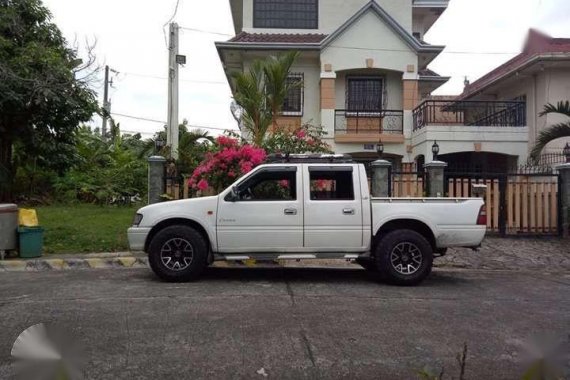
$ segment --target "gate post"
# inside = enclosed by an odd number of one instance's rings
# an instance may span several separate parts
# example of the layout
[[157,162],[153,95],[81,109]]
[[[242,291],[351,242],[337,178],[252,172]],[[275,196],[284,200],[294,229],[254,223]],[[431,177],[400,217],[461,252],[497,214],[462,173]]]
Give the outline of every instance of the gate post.
[[556,167],[560,174],[559,197],[560,210],[559,211],[559,217],[560,223],[559,223],[561,230],[561,235],[566,238],[570,237],[570,163],[566,163]]
[[440,161],[435,160],[425,164],[424,167],[426,169],[428,182],[427,185],[427,193],[428,197],[443,197],[445,193],[444,178],[445,178],[444,173],[445,167],[447,167],[447,163]]
[[166,160],[163,156],[152,156],[148,158],[148,203],[151,204],[160,202],[162,193],[164,195],[165,179],[165,169],[164,167]]
[[391,164],[389,161],[380,159],[371,163],[372,174],[371,187],[371,193],[372,197],[390,197]]

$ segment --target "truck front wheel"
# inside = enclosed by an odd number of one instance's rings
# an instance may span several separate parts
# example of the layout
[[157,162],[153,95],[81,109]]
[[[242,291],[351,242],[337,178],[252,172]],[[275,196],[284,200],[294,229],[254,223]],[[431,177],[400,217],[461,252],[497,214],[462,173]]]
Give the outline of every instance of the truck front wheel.
[[173,225],[165,228],[159,231],[152,239],[149,246],[149,263],[151,268],[156,275],[164,281],[173,282],[189,281],[197,279],[207,265],[208,250],[207,243],[200,233],[191,227],[180,225]]
[[389,282],[400,285],[417,285],[427,277],[431,272],[433,260],[433,251],[429,242],[420,234],[411,230],[402,229],[393,231],[383,236],[381,241],[376,248],[376,263],[381,276]]

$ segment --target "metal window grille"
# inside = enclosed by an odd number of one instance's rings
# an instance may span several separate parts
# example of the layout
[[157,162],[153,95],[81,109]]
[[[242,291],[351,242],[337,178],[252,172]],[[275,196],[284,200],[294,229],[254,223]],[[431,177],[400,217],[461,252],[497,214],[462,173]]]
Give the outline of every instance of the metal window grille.
[[318,0],[254,0],[254,28],[272,28],[295,29],[318,29]]
[[346,109],[349,111],[379,111],[382,109],[383,91],[383,79],[379,77],[347,77],[346,98]]
[[303,113],[304,88],[303,87],[304,73],[293,73],[289,75],[287,80],[290,84],[295,85],[289,91],[287,96],[284,101],[282,109],[282,114],[288,116],[301,116]]

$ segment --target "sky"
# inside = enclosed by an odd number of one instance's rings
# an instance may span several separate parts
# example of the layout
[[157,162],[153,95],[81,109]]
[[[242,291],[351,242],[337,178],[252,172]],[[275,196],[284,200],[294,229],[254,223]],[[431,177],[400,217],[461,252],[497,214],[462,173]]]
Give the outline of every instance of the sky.
[[[113,117],[121,126],[122,132],[141,132],[145,138],[162,129],[166,121],[168,58],[166,43],[167,27],[162,27],[173,15],[178,0],[44,0],[44,4],[50,9],[56,23],[70,42],[77,41],[85,47],[85,41],[97,41],[95,52],[100,66],[108,65],[118,73],[112,73],[113,86],[110,90]],[[534,27],[555,37],[570,37],[570,0],[451,0],[449,7],[425,37],[426,42],[446,46],[446,50],[428,67],[441,75],[453,77],[448,83],[436,91],[436,95],[455,95],[461,93],[465,77],[473,81],[517,54],[521,49],[529,28]],[[203,128],[215,135],[226,129],[238,129],[230,111],[231,93],[213,42],[229,40],[234,34],[229,4],[229,0],[210,0],[206,2],[191,0],[180,0],[174,21],[184,28],[180,32],[180,53],[187,56],[187,64],[180,68],[180,120],[187,119],[190,125]],[[101,105],[103,96],[102,74],[93,87],[98,93]],[[101,121],[95,117],[92,125],[99,126]],[[142,120],[119,115],[126,115],[147,120]]]

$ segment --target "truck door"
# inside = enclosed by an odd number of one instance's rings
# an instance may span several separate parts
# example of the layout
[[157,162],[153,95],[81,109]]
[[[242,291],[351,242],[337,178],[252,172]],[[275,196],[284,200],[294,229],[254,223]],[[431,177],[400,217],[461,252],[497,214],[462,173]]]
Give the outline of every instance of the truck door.
[[354,251],[361,250],[363,245],[363,229],[359,174],[356,166],[352,165],[341,166],[337,165],[332,166],[322,165],[303,165],[303,171],[304,179],[303,183],[305,196],[305,216],[304,231],[305,247],[323,251]]
[[220,200],[217,218],[217,231],[219,250],[226,253],[239,252],[277,252],[300,251],[303,246],[303,211],[301,179],[301,173],[296,166],[274,166],[262,168],[237,185],[237,199],[231,200],[227,197]]

